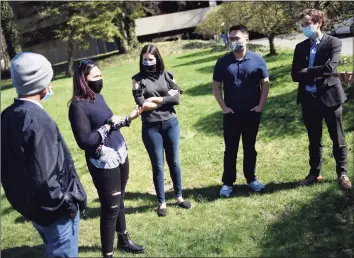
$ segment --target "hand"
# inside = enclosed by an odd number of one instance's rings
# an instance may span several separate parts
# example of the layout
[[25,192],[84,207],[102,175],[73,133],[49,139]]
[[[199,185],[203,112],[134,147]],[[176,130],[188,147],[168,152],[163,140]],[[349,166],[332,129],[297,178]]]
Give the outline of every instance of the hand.
[[307,68],[303,68],[302,70],[301,68],[301,72],[307,72]]
[[145,102],[154,102],[155,97],[151,97],[146,99],[145,98]]
[[142,106],[141,108],[142,112],[147,111],[149,111],[157,109],[159,106],[159,105],[153,102],[149,102],[145,101]]
[[263,108],[264,107],[262,107],[258,105],[259,106],[257,106],[250,110],[251,111],[260,113],[258,112],[262,112]]
[[172,89],[168,91],[167,95],[174,96],[175,96],[180,92],[177,90]]
[[117,115],[113,115],[111,118],[111,119],[114,124],[118,124],[123,118],[123,117]]
[[140,109],[137,105],[129,115],[129,120],[131,121],[137,118],[141,113],[141,107]]
[[226,106],[222,109],[223,114],[227,114],[231,113],[234,114],[234,111],[230,108]]

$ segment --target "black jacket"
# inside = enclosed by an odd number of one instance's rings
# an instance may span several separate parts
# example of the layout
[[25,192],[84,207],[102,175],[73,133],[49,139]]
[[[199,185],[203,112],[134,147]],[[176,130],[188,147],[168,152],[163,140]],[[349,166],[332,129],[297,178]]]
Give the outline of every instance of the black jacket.
[[82,211],[86,205],[86,193],[77,176],[69,150],[56,124],[44,109],[32,102],[16,99],[14,103],[2,112],[1,117],[1,180],[7,199],[16,210],[28,219],[42,226],[50,225],[62,217],[69,214],[77,211],[78,206]]
[[[339,78],[335,77],[323,76],[323,73],[335,73],[340,59],[340,55],[342,46],[342,42],[337,38],[324,34],[322,39],[318,47],[313,66],[309,68],[310,49],[311,45],[309,38],[297,44],[295,49],[292,66],[292,77],[293,81],[298,83],[297,103],[299,104],[303,99],[304,94],[306,94],[305,89],[306,85],[311,85],[316,84],[318,88],[318,95],[326,106],[330,107],[344,103],[347,99]],[[306,73],[300,71],[304,68],[308,68]],[[317,77],[322,77],[324,78],[314,79]]]

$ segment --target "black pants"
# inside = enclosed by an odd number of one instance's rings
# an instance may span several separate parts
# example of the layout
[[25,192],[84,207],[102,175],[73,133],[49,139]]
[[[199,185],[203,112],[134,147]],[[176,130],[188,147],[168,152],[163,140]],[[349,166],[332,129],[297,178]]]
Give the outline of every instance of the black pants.
[[324,119],[326,123],[330,137],[333,143],[333,155],[336,161],[336,171],[338,176],[342,173],[347,173],[347,149],[342,124],[342,116],[343,106],[341,105],[330,107],[325,106],[319,97],[313,97],[307,93],[302,103],[302,110],[303,120],[308,133],[309,143],[309,154],[310,174],[317,176],[321,174],[322,160],[322,124]]
[[102,253],[105,254],[113,252],[114,240],[115,232],[125,232],[126,226],[124,203],[124,197],[125,189],[129,174],[129,162],[127,157],[125,163],[114,169],[101,169],[94,167],[88,160],[88,167],[98,194],[101,205],[100,228],[101,241],[102,249]]
[[242,140],[244,153],[243,168],[244,175],[248,184],[256,179],[255,174],[256,161],[257,153],[255,149],[255,144],[260,122],[261,113],[254,112],[249,112],[238,114],[233,114],[231,113],[224,115],[223,124],[225,148],[224,157],[224,170],[222,178],[222,181],[225,185],[232,186],[236,179],[236,162],[240,138],[242,134]]

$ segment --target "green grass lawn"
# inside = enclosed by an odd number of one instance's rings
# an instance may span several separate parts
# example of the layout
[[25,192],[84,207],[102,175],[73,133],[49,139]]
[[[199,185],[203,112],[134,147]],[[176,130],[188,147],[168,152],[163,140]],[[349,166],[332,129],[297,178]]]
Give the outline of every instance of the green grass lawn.
[[[167,192],[168,206],[168,216],[163,218],[156,216],[156,200],[153,189],[151,168],[148,156],[141,140],[141,119],[135,120],[129,128],[121,129],[129,147],[130,163],[130,175],[125,198],[128,229],[133,240],[146,246],[147,252],[143,256],[294,256],[354,257],[354,194],[341,192],[336,181],[335,164],[331,151],[332,147],[328,132],[324,130],[324,151],[323,174],[326,182],[314,186],[303,188],[296,187],[296,182],[306,176],[309,170],[307,134],[301,120],[300,108],[295,104],[297,84],[292,82],[290,75],[292,51],[283,51],[278,57],[265,57],[271,78],[270,94],[262,118],[257,144],[258,155],[257,176],[267,186],[264,194],[255,194],[248,191],[242,171],[242,145],[239,152],[237,184],[234,188],[235,196],[226,200],[218,198],[221,181],[224,148],[222,132],[222,113],[211,92],[212,72],[216,59],[225,52],[205,48],[197,51],[169,55],[164,58],[168,70],[174,72],[177,82],[185,92],[181,98],[181,104],[176,108],[181,127],[181,164],[185,199],[191,200],[193,206],[191,210],[183,210],[177,207],[171,190]],[[72,93],[72,78],[53,80],[54,97],[43,105],[57,123],[71,151],[77,169],[88,196],[88,220],[81,220],[79,241],[80,257],[100,257],[99,212],[98,197],[84,160],[84,155],[75,142],[68,119],[67,103]],[[40,257],[43,252],[41,239],[30,223],[13,210],[2,192],[1,199],[2,225],[1,238],[3,254],[7,257]],[[104,87],[102,93],[115,114],[125,115],[135,106],[131,93],[131,78],[138,70],[138,64],[130,62],[103,66]],[[345,105],[344,126],[349,150],[349,169],[351,179],[353,174],[353,147],[354,104],[347,101]],[[1,94],[2,110],[12,103],[16,90],[3,84]],[[171,189],[171,179],[166,165],[165,188]],[[353,65],[345,64],[339,70],[351,70]],[[115,250],[115,256],[129,256]],[[353,97],[353,91],[348,88],[348,94]]]

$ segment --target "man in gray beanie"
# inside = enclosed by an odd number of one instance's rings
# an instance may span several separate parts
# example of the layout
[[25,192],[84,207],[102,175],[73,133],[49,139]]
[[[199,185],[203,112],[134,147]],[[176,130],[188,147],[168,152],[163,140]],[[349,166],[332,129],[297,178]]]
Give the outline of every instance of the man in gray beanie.
[[23,52],[16,55],[11,62],[11,78],[18,95],[13,104],[5,109],[1,115],[1,182],[8,200],[15,210],[31,221],[44,241],[47,257],[78,257],[78,235],[80,215],[79,211],[84,209],[86,205],[86,194],[79,180],[68,148],[55,122],[43,108],[39,101],[49,98],[53,93],[51,89],[51,83],[53,72],[50,62],[42,55],[33,53]]

